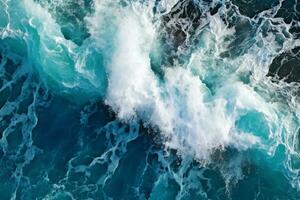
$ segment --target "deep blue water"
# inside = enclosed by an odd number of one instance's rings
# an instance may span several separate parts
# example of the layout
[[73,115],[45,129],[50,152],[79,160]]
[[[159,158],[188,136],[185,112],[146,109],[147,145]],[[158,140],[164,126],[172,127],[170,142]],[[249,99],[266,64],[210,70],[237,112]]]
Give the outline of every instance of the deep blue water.
[[207,199],[218,200],[289,200],[300,199],[300,50],[300,2],[296,0],[220,0],[216,1],[208,0],[0,0],[0,200],[36,200],[102,199],[197,200]]

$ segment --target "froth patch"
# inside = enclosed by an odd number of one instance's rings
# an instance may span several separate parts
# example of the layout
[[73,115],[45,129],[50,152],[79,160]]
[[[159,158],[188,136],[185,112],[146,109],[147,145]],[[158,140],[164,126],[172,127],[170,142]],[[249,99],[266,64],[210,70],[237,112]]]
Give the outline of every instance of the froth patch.
[[[209,162],[211,154],[217,149],[224,149],[230,145],[242,150],[260,143],[260,138],[252,134],[236,130],[235,123],[239,118],[241,114],[248,110],[257,109],[264,113],[268,111],[263,108],[263,100],[249,87],[241,83],[237,79],[226,73],[228,82],[222,82],[224,86],[220,85],[216,86],[216,94],[212,94],[206,84],[202,82],[200,68],[204,64],[197,60],[193,69],[187,67],[176,65],[164,70],[164,77],[161,81],[151,69],[150,58],[151,48],[156,42],[156,26],[148,18],[138,17],[140,12],[126,8],[126,14],[121,17],[117,14],[114,23],[116,29],[113,48],[113,53],[107,69],[109,82],[106,98],[106,103],[117,113],[119,118],[129,123],[133,119],[141,119],[146,126],[158,128],[164,141],[166,148],[177,150],[181,156],[192,155],[198,160]],[[212,43],[208,45],[216,49],[221,45],[226,36],[234,34],[234,29],[226,30],[225,26],[219,17],[211,16],[211,32],[207,32],[205,42]],[[219,56],[219,52],[208,56]],[[195,73],[197,67],[200,74]],[[251,99],[244,98],[247,94]],[[213,35],[212,40],[208,34]],[[201,72],[208,73],[206,70]],[[265,114],[269,116],[270,112]]]

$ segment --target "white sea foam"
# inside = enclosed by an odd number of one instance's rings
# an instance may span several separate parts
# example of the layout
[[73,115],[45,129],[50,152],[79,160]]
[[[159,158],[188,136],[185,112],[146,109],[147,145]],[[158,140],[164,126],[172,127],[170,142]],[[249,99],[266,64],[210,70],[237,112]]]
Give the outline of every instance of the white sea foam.
[[[148,18],[139,17],[141,13],[128,9],[122,17],[118,16],[114,23],[116,27],[115,49],[112,56],[112,60],[108,67],[109,82],[106,102],[118,115],[120,119],[128,121],[134,118],[142,119],[145,124],[158,128],[165,139],[165,144],[167,148],[177,149],[181,155],[187,154],[192,155],[201,160],[208,160],[212,152],[218,148],[224,148],[229,145],[235,146],[236,148],[243,149],[260,142],[260,138],[250,133],[243,133],[235,130],[235,122],[246,110],[256,110],[263,113],[268,117],[272,116],[272,108],[268,107],[262,98],[250,87],[238,81],[236,77],[226,74],[224,81],[218,86],[216,95],[212,95],[209,89],[201,80],[201,76],[206,75],[192,73],[196,66],[200,72],[204,64],[197,60],[191,61],[195,67],[174,66],[165,70],[165,81],[159,80],[151,69],[149,56],[152,44],[156,42],[155,27]],[[206,38],[206,45],[213,43],[218,50],[225,35],[232,35],[234,30],[226,29],[219,18],[212,16],[211,23],[213,39]],[[195,57],[203,55],[200,50]],[[222,68],[215,70],[221,74]]]

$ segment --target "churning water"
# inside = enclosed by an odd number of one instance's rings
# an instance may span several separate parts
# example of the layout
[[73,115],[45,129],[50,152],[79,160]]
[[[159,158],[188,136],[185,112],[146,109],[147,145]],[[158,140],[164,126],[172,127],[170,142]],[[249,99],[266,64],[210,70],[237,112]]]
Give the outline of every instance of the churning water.
[[48,199],[52,200],[83,199],[148,199],[152,200],[243,199],[300,199],[300,2],[296,0],[125,0],[0,0],[0,199]]

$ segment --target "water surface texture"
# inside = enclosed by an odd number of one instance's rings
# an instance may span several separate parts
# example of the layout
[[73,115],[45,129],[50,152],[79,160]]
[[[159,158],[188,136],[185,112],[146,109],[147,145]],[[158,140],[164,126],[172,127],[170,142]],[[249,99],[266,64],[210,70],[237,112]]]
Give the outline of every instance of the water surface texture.
[[193,200],[300,200],[300,1],[296,0],[47,0],[0,0],[0,200]]

